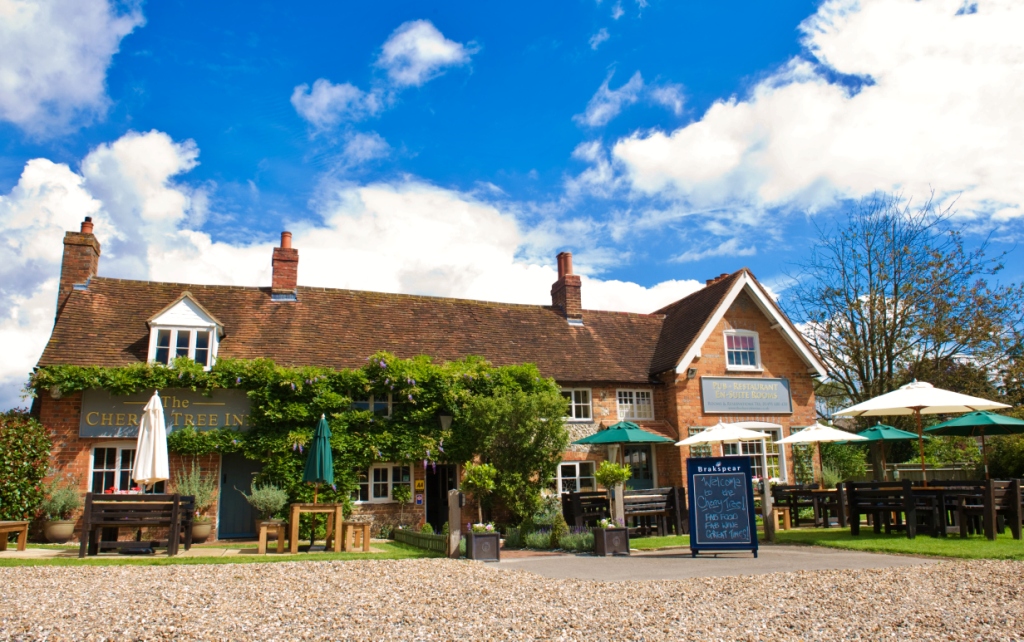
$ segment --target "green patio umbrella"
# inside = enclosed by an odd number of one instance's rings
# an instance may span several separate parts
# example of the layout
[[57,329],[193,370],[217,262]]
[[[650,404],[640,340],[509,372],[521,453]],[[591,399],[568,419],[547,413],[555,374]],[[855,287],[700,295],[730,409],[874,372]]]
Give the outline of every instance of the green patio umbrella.
[[986,478],[989,478],[985,440],[985,435],[1003,435],[1024,433],[1024,420],[1014,418],[985,411],[975,411],[926,429],[925,431],[933,434],[976,437],[980,436],[982,441],[982,448]]
[[[865,430],[858,432],[859,436],[864,437],[867,442],[878,444],[880,449],[883,472],[883,480],[887,479],[885,452],[885,448],[886,442],[893,441],[909,441],[919,439],[917,434],[879,423],[878,424]],[[927,435],[923,439],[931,439]]]
[[610,445],[628,443],[674,443],[672,439],[644,430],[634,423],[626,421],[622,421],[582,439],[572,442],[575,445]]
[[[312,442],[308,451],[303,476],[303,482],[314,484],[314,497],[313,504],[317,503],[318,488],[321,483],[328,484],[334,484],[333,460],[330,443],[331,431],[323,413],[315,430]],[[309,552],[314,550],[315,530],[315,513],[314,516]]]

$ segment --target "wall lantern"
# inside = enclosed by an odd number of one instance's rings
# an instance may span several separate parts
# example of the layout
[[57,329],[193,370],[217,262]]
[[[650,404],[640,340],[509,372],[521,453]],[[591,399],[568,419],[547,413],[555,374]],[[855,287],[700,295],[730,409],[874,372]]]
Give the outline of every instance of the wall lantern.
[[687,379],[691,379],[691,380],[695,378],[697,374],[697,368],[693,367],[691,367],[687,369]]
[[437,415],[442,431],[447,431],[450,427],[453,420],[453,416],[445,411],[439,411]]

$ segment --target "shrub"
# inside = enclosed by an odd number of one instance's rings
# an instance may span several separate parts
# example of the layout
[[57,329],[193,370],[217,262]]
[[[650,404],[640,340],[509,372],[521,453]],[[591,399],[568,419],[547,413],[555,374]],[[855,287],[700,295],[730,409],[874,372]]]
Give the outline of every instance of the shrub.
[[631,476],[631,470],[628,466],[620,465],[609,461],[605,461],[600,464],[595,474],[596,481],[604,487],[609,489],[613,488],[616,484],[623,483],[629,480]]
[[78,480],[72,476],[61,474],[56,471],[51,471],[52,475],[50,480],[45,486],[44,497],[39,507],[44,520],[69,520],[71,516],[82,504],[78,488]]
[[840,481],[863,477],[866,473],[866,451],[864,447],[858,445],[830,443],[821,443],[821,449],[822,465],[833,470],[838,476]]
[[400,516],[399,518],[400,524],[404,524],[404,510],[406,505],[411,501],[412,493],[408,484],[401,484],[393,487],[392,492],[392,499],[399,503],[400,507]]
[[522,528],[512,527],[507,527],[504,532],[504,548],[524,548],[524,540]]
[[988,438],[986,444],[988,452],[988,461],[990,473],[993,478],[1017,478],[1024,477],[1024,435],[1008,435]]
[[566,551],[581,552],[591,552],[594,548],[594,535],[590,529],[585,528],[583,529],[574,529],[569,533],[559,538],[558,547]]
[[430,523],[424,523],[420,529],[421,534],[431,535],[435,534],[433,528]]
[[27,520],[33,518],[43,497],[41,483],[48,470],[51,441],[42,425],[22,409],[0,413],[0,520]]
[[550,537],[550,548],[557,548],[562,537],[569,534],[569,529],[563,515],[560,512],[555,515],[552,525]]
[[288,493],[283,489],[279,488],[271,483],[261,486],[253,485],[250,494],[246,495],[243,491],[239,491],[256,511],[260,514],[261,519],[270,519],[284,507],[288,502]]
[[527,533],[523,538],[523,543],[526,548],[546,550],[552,548],[552,541],[551,532],[548,528]]
[[173,485],[174,491],[182,495],[193,496],[195,503],[197,516],[196,521],[207,521],[206,513],[212,505],[216,497],[217,487],[214,475],[203,476],[201,468],[194,461],[189,469],[179,473],[175,476]]
[[550,527],[555,520],[555,516],[562,513],[561,501],[560,496],[554,494],[542,496],[539,508],[530,518],[523,522],[523,527],[527,530],[532,530],[537,527]]
[[382,539],[393,539],[395,527],[394,524],[388,523],[381,523],[377,528],[378,532],[377,536]]
[[827,465],[822,467],[821,476],[823,488],[835,488],[838,483],[844,480],[843,476],[839,474],[836,470]]

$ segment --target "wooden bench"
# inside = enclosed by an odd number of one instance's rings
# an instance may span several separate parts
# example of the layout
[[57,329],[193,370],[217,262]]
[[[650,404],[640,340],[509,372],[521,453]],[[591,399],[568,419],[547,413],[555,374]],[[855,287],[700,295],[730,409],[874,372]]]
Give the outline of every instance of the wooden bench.
[[[775,511],[785,507],[790,515],[791,526],[799,527],[800,523],[799,513],[801,508],[815,508],[815,503],[810,495],[800,491],[809,491],[818,489],[820,485],[816,484],[778,484],[771,487],[772,499]],[[815,523],[817,523],[817,516],[814,517]]]
[[261,521],[259,525],[258,544],[258,554],[263,555],[267,552],[268,533],[273,532],[276,538],[276,553],[284,553],[285,541],[288,531],[288,523],[281,521]]
[[[90,492],[86,494],[79,557],[98,554],[103,549],[114,549],[166,548],[168,556],[176,555],[182,536],[182,496],[178,494],[98,494]],[[102,531],[106,528],[127,528],[138,531],[138,535],[134,541],[102,540]],[[167,528],[167,540],[141,541],[141,530],[143,528]],[[189,529],[188,542],[191,534]]]
[[662,488],[627,490],[623,494],[624,517],[628,523],[631,519],[634,523],[634,530],[640,535],[650,535],[656,527],[658,535],[666,535],[673,531],[677,535],[688,533],[688,514],[686,508],[685,494],[679,487],[662,487]]
[[974,517],[980,517],[982,521],[982,529],[987,539],[996,540],[998,516],[1004,516],[1014,539],[1021,540],[1021,484],[1019,478],[1008,481],[986,480],[982,495],[961,495],[958,500],[957,508],[960,536],[966,539],[969,529],[969,521]]
[[599,519],[610,517],[610,508],[607,493],[602,491],[594,492],[572,492],[561,495],[563,516],[569,526],[581,529],[585,526],[594,526]]
[[859,535],[861,514],[872,516],[874,532],[880,533],[884,525],[886,533],[896,530],[904,530],[909,539],[915,538],[920,527],[937,534],[942,523],[939,506],[934,495],[926,495],[916,496],[910,479],[900,482],[843,482],[842,489],[848,507],[851,535]]
[[17,551],[23,551],[26,549],[29,521],[0,521],[0,551],[7,550],[9,533],[18,533],[17,546]]

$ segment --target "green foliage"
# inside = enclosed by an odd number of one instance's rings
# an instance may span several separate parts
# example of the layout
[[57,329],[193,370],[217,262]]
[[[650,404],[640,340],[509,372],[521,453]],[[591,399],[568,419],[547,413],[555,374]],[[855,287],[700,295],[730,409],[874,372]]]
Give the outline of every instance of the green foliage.
[[558,547],[564,550],[582,553],[585,552],[590,552],[594,550],[594,534],[589,529],[578,532],[571,532],[559,538],[558,543]]
[[550,530],[544,530],[532,531],[525,534],[523,538],[523,543],[526,548],[545,550],[552,548],[552,539]]
[[198,518],[204,518],[207,511],[212,505],[216,497],[217,485],[215,474],[204,476],[200,467],[193,460],[190,469],[177,473],[173,481],[173,491],[182,495],[193,496],[195,503]]
[[0,520],[27,520],[33,517],[43,497],[41,482],[47,472],[51,445],[51,441],[42,425],[23,410],[11,410],[0,414]]
[[631,469],[627,466],[617,464],[610,461],[604,461],[599,466],[595,474],[596,481],[606,488],[611,489],[617,484],[626,482],[631,478]]
[[812,483],[814,478],[813,469],[813,450],[812,446],[798,444],[794,444],[792,447],[794,462],[794,471],[796,482],[801,484]]
[[[981,462],[982,458],[978,443],[973,438],[960,436],[934,436],[929,440],[924,441],[925,459],[926,463],[942,466],[958,464],[977,464]],[[920,461],[919,453],[907,461],[915,463]]]
[[44,520],[69,520],[74,511],[81,507],[82,501],[78,488],[80,483],[73,475],[59,473],[55,470],[50,470],[51,478],[44,486],[44,496],[38,508]]
[[828,489],[835,488],[837,484],[845,479],[837,470],[828,465],[822,466],[821,475],[821,479],[822,487]]
[[988,454],[989,471],[992,477],[1003,479],[1024,477],[1024,435],[1010,435],[987,438],[986,443]]
[[569,528],[561,512],[555,514],[552,524],[550,536],[550,548],[557,548],[561,539],[570,533]]
[[569,436],[563,422],[565,402],[553,381],[540,378],[534,366],[505,367],[500,373],[502,380],[491,387],[490,394],[476,394],[467,399],[462,423],[466,428],[466,442],[475,445],[481,459],[493,465],[497,472],[494,493],[508,510],[520,520],[532,515],[539,505],[543,483],[554,476],[562,454],[569,444]]
[[271,483],[260,485],[254,483],[251,490],[250,494],[239,491],[246,499],[249,503],[260,515],[262,519],[266,520],[271,518],[282,509],[288,502],[288,493],[284,490]]
[[830,469],[839,476],[839,481],[860,478],[866,474],[867,456],[865,447],[861,445],[829,443],[821,443],[822,467]]
[[497,475],[497,471],[492,465],[484,463],[480,464],[475,464],[470,462],[464,465],[464,473],[461,485],[462,489],[471,494],[480,502],[495,489],[495,480]]
[[509,549],[516,548],[524,548],[524,530],[520,527],[508,527],[504,529],[504,547]]
[[401,504],[408,504],[411,500],[412,492],[407,484],[401,484],[399,485],[395,485],[392,490],[392,499]]
[[420,531],[422,534],[433,535],[434,533],[433,527],[428,523],[424,523],[421,527]]

